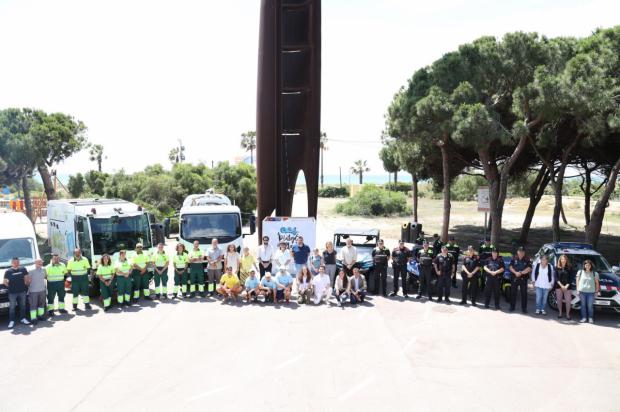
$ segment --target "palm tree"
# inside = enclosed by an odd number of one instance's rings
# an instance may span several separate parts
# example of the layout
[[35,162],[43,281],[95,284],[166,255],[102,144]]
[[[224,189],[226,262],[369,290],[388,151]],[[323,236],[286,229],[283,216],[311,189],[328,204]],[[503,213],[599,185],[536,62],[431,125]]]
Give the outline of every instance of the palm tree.
[[320,135],[320,140],[321,158],[321,162],[320,183],[322,188],[324,184],[324,174],[323,170],[324,160],[324,151],[328,150],[327,144],[328,140],[327,136],[325,132],[321,132]]
[[176,148],[171,149],[168,156],[169,160],[173,165],[179,163],[180,161],[179,157],[180,151],[178,147],[174,147]]
[[99,173],[100,172],[102,171],[102,161],[104,158],[103,154],[104,150],[103,146],[99,144],[91,144],[89,147],[89,160],[97,163]]
[[363,183],[363,174],[366,172],[370,171],[370,169],[367,165],[367,161],[365,160],[357,160],[350,169],[351,173],[359,175],[359,184],[362,185]]
[[254,131],[247,131],[249,132],[242,133],[241,136],[241,148],[247,151],[250,151],[251,155],[251,163],[253,166],[253,153],[256,148],[256,132]]

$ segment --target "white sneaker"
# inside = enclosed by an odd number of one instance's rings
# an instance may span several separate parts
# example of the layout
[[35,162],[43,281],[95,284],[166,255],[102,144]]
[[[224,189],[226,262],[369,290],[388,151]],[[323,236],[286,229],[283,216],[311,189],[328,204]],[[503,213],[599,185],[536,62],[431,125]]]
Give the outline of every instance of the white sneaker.
[[8,328],[11,329],[14,327],[14,321],[10,321],[8,325]]
[[591,325],[592,324],[594,323],[593,318],[589,318],[588,321]]
[[21,318],[21,323],[25,325],[29,325],[30,323],[27,319],[23,318],[22,320]]
[[535,313],[538,314],[542,313],[541,312],[540,310],[536,309]]
[[542,315],[546,315],[546,314],[545,310],[542,310],[541,313]]
[[586,323],[587,319],[586,321],[586,318],[582,318],[580,321],[580,323]]

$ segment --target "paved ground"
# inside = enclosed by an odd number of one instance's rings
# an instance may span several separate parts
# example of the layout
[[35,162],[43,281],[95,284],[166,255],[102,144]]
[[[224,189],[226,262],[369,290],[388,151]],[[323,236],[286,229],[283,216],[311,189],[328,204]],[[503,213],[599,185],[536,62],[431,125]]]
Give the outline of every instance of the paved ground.
[[620,384],[620,316],[599,314],[596,325],[559,322],[551,316],[539,318],[469,307],[395,299],[375,298],[363,306],[353,308],[263,305],[225,304],[213,299],[187,301],[149,302],[126,310],[79,312],[41,324],[35,329],[23,325],[12,331],[5,330],[4,318],[0,332],[0,411],[36,411],[161,410],[171,408],[186,410],[241,410],[252,404],[254,410],[386,410],[395,406],[403,410],[561,410],[618,411],[617,390]]

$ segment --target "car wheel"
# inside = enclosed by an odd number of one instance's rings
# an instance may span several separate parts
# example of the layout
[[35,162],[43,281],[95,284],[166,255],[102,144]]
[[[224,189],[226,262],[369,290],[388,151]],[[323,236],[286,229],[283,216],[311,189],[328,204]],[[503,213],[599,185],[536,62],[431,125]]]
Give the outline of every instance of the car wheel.
[[551,308],[554,310],[558,310],[558,307],[557,298],[555,294],[555,292],[553,289],[549,291],[548,295],[547,302],[550,308]]

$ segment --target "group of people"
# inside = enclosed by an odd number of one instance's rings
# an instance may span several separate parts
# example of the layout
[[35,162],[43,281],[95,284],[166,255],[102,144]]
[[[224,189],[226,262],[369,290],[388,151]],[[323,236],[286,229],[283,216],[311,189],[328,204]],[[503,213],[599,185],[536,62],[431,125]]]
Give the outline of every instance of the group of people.
[[[174,284],[171,298],[220,295],[225,301],[243,298],[249,303],[262,299],[266,302],[289,304],[295,286],[299,303],[328,303],[333,295],[337,305],[364,303],[370,284],[360,270],[357,251],[351,240],[337,253],[332,242],[327,242],[324,250],[311,251],[300,236],[290,250],[285,242],[281,242],[276,250],[269,245],[269,238],[264,236],[255,258],[246,246],[240,255],[232,243],[223,251],[215,238],[205,252],[197,240],[189,251],[179,242],[171,259],[160,243],[154,253],[148,253],[139,243],[130,258],[126,250],[121,250],[117,261],[113,262],[111,256],[104,253],[93,272],[98,277],[104,312],[112,308],[112,297],[116,290],[118,307],[133,305],[142,297],[152,299],[150,284],[154,281],[156,299],[168,299],[169,272],[171,267]],[[536,292],[536,314],[544,315],[548,292],[553,290],[557,298],[560,316],[571,320],[572,278],[576,275],[576,290],[581,298],[581,322],[593,322],[593,299],[600,289],[598,275],[591,260],[584,261],[583,268],[574,274],[567,255],[560,256],[556,267],[550,265],[546,256],[542,256],[539,264],[533,266],[523,248],[519,248],[507,268],[498,251],[487,238],[477,251],[470,245],[462,259],[461,269],[462,287],[460,304],[465,305],[469,299],[474,306],[478,303],[479,289],[484,293],[484,308],[489,308],[493,297],[495,309],[500,309],[501,280],[506,277],[511,281],[510,312],[514,311],[520,295],[522,313],[527,313],[527,288],[531,282]],[[15,325],[16,306],[20,307],[20,323],[29,324],[55,316],[55,310],[65,314],[65,279],[71,275],[72,309],[77,310],[80,296],[86,309],[91,309],[89,293],[90,261],[76,248],[73,257],[64,265],[56,254],[45,268],[41,259],[36,260],[34,270],[28,272],[16,256],[3,277],[9,296],[9,329]],[[398,294],[401,281],[403,297],[408,298],[409,287],[407,265],[412,259],[418,264],[419,272],[417,299],[425,298],[450,304],[450,289],[455,286],[460,249],[452,236],[449,243],[421,241],[421,247],[411,251],[402,240],[391,252],[381,239],[372,253],[375,268],[367,275],[372,279],[372,294],[387,296],[387,270],[391,260],[394,279],[392,297]],[[26,317],[26,297],[30,307],[30,322]]]

